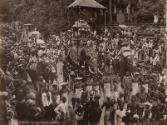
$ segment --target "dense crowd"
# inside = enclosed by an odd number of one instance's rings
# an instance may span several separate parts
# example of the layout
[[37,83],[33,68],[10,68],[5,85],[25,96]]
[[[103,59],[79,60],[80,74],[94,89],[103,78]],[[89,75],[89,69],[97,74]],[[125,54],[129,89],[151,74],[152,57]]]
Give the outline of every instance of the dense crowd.
[[115,27],[105,27],[105,31],[99,34],[97,31],[86,30],[77,32],[77,38],[73,30],[62,32],[58,35],[51,35],[47,41],[44,41],[41,35],[36,30],[35,35],[29,34],[27,38],[17,41],[16,37],[17,33],[9,31],[2,37],[0,43],[2,45],[1,52],[2,60],[0,77],[2,82],[1,87],[3,90],[8,92],[6,104],[7,112],[7,118],[9,119],[13,117],[23,121],[53,121],[68,122],[72,124],[76,123],[80,125],[85,125],[87,124],[96,125],[103,120],[105,125],[119,125],[122,123],[127,124],[132,123],[153,122],[166,120],[166,104],[165,77],[164,72],[166,52],[164,39],[162,33],[158,28],[147,27],[135,27],[117,26]]

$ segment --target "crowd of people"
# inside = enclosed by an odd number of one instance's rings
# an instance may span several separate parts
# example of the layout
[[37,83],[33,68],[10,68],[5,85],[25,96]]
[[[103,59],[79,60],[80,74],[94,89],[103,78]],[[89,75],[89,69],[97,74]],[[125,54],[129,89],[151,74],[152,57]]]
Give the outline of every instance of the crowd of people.
[[7,92],[6,103],[7,119],[16,118],[22,121],[52,121],[67,122],[72,124],[85,125],[89,124],[96,125],[100,122],[104,122],[105,125],[120,125],[123,123],[127,125],[131,123],[136,124],[138,123],[164,121],[167,116],[166,106],[167,100],[165,88],[165,77],[164,72],[166,52],[165,47],[165,41],[162,32],[158,28],[146,26],[135,27],[119,26],[114,27],[105,27],[104,32],[99,33],[95,30],[85,30],[77,31],[77,33],[72,29],[62,32],[58,35],[51,35],[47,41],[44,41],[40,33],[36,31],[27,35],[27,38],[17,41],[16,36],[17,34],[8,28],[1,38],[0,44],[2,45],[1,52],[2,62],[0,67],[1,87],[2,90]]

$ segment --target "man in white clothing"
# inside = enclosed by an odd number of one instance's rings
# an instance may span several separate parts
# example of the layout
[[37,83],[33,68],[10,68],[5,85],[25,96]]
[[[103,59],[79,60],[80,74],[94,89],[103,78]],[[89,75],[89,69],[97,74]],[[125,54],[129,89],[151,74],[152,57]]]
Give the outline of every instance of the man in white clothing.
[[51,119],[55,116],[52,115],[54,115],[53,110],[52,99],[52,95],[50,91],[46,88],[46,90],[45,88],[43,92],[42,93],[42,104],[44,108],[45,114],[46,121],[47,120],[53,120]]
[[68,108],[66,104],[66,100],[67,101],[65,97],[62,97],[62,102],[53,110],[55,111],[57,115],[57,119],[60,120],[64,120],[68,118]]

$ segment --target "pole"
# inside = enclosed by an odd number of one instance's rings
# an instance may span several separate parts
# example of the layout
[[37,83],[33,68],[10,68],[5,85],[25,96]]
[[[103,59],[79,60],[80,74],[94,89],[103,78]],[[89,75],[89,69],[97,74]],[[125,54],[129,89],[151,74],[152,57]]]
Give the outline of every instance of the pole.
[[110,25],[112,22],[112,0],[109,0],[109,15]]
[[[165,43],[166,41],[165,46],[166,51],[167,49],[167,41],[166,43],[167,37],[167,0],[165,0]],[[167,60],[165,65],[166,71],[167,69]],[[166,55],[166,60],[167,58],[167,53]],[[167,75],[167,70],[166,73]]]
[[165,31],[167,31],[167,0],[165,0]]
[[[79,29],[78,24],[77,22],[77,64],[78,62],[77,66],[78,64],[77,69],[77,77],[79,74],[79,65],[78,52],[79,43],[78,34],[79,30],[78,27]],[[78,20],[79,18],[79,7],[77,7],[78,11],[77,12]]]
[[100,54],[99,49],[99,42],[100,42],[98,38],[97,41],[97,53],[98,51],[97,56],[97,73],[99,69],[99,52]]
[[106,11],[105,10],[103,11],[104,15],[104,28],[106,25]]
[[[167,0],[165,0],[165,48],[167,51]],[[167,76],[167,62],[166,60],[165,69],[165,76]],[[167,80],[165,78],[165,87],[167,87]],[[166,58],[167,61],[167,53],[165,58]]]
[[128,1],[128,4],[126,8],[127,9],[128,19],[128,23],[130,20],[130,7],[131,9],[130,1]]

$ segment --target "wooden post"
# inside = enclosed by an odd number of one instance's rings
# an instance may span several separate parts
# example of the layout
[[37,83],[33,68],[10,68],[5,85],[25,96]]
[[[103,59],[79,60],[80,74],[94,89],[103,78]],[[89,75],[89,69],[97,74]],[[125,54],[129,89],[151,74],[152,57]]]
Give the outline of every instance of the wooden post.
[[112,0],[109,0],[109,22],[111,25],[112,21]]
[[[167,51],[167,0],[165,0],[165,48]],[[165,68],[165,76],[167,76],[167,62],[166,60]],[[167,88],[167,80],[165,80],[166,84],[165,82]],[[166,59],[167,59],[167,53],[166,55]]]
[[127,11],[128,17],[128,21],[130,21],[130,11],[131,5],[130,7],[130,2],[128,0]]
[[165,0],[165,31],[167,31],[167,0]]
[[[114,5],[114,13],[117,17],[117,5]],[[117,18],[116,21],[117,23]]]
[[103,11],[104,17],[104,28],[106,25],[106,10]]
[[[167,51],[167,0],[165,0],[165,35],[164,33],[165,39],[165,48]],[[164,73],[166,79],[167,75],[167,60],[164,68]],[[167,88],[167,80],[165,79],[165,88]],[[167,59],[167,53],[165,58]],[[165,93],[166,94],[167,96],[167,93]]]

